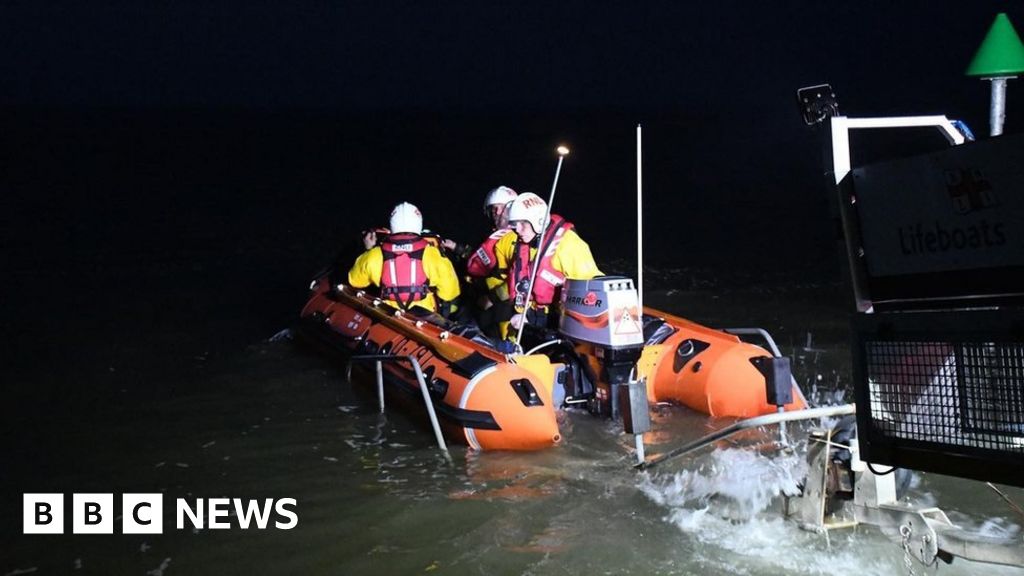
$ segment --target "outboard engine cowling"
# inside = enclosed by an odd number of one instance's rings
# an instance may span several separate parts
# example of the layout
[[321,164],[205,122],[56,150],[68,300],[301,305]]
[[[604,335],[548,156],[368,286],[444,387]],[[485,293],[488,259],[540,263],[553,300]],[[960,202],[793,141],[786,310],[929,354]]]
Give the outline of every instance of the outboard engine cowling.
[[591,353],[600,363],[601,372],[591,410],[614,418],[618,417],[618,404],[616,387],[626,383],[642,352],[644,344],[642,317],[636,290],[631,279],[619,276],[606,276],[587,280],[567,280],[562,292],[559,333],[577,343],[577,348]]

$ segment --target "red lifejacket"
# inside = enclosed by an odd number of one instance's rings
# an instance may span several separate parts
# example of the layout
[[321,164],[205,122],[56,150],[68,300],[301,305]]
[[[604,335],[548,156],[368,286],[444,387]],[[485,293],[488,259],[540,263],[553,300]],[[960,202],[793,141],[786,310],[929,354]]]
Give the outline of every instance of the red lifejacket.
[[414,303],[425,298],[429,293],[428,279],[425,272],[423,262],[424,252],[429,243],[426,239],[411,233],[392,234],[380,244],[383,255],[383,262],[380,282],[381,290],[381,297],[397,303],[401,309],[406,310]]
[[[552,260],[557,247],[567,230],[573,229],[573,225],[557,215],[553,214],[535,256],[541,258],[533,288],[532,301],[539,306],[547,306],[553,302],[557,289],[564,284],[565,276],[553,267]],[[508,276],[509,293],[515,295],[514,303],[517,308],[524,309],[533,263],[530,258],[530,245],[521,241],[517,241]]]
[[506,235],[514,231],[509,228],[503,228],[493,232],[469,258],[466,265],[467,273],[471,276],[479,278],[486,277],[490,275],[496,266],[497,260],[495,252],[495,247],[499,240]]

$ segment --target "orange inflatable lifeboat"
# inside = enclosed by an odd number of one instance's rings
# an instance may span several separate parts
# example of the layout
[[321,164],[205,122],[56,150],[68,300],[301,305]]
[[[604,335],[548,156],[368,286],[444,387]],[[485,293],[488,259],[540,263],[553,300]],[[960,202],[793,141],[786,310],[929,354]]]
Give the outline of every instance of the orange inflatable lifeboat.
[[[552,398],[552,389],[559,366],[551,363],[545,356],[536,356],[511,362],[487,345],[474,340],[468,326],[461,334],[453,326],[445,326],[401,312],[364,293],[345,286],[331,287],[325,277],[314,282],[311,297],[302,311],[299,326],[303,335],[316,337],[321,342],[357,355],[412,356],[419,363],[446,440],[466,444],[477,450],[535,450],[548,447],[561,441]],[[383,367],[386,397],[405,406],[414,413],[425,414],[419,382],[410,362],[384,362]]]
[[[332,286],[326,276],[313,282],[311,296],[301,313],[300,332],[347,354],[416,358],[445,438],[481,450],[534,450],[548,447],[561,441],[555,411],[564,405],[585,405],[593,413],[618,418],[617,388],[628,381],[645,380],[648,402],[673,402],[715,417],[751,417],[779,410],[767,401],[765,377],[757,367],[768,352],[733,335],[648,308],[639,316],[636,292],[629,278],[605,277],[584,281],[569,281],[563,289],[559,330],[525,333],[523,343],[528,353],[505,356],[473,326],[450,323],[435,315],[420,317],[399,311],[368,294],[343,285]],[[386,397],[425,417],[426,412],[417,376],[409,360],[382,363]],[[793,383],[792,399],[783,409],[795,410],[807,407],[800,390]]]
[[[631,279],[622,277],[602,277],[589,280],[569,280],[563,290],[559,333],[573,343],[576,354],[589,366],[589,376],[594,382],[595,411],[617,417],[615,385],[634,379],[645,381],[648,401],[680,404],[714,417],[750,417],[776,412],[780,407],[768,403],[765,378],[759,366],[770,354],[761,347],[742,341],[736,336],[646,307],[642,318],[637,314],[638,298]],[[783,405],[784,410],[796,410],[808,407],[795,382],[785,382],[792,400]]]
[[[659,344],[650,344],[645,347],[639,362],[639,372],[648,380],[648,399],[653,402],[672,402],[681,404],[711,416],[752,417],[777,411],[777,407],[767,402],[764,377],[757,367],[758,359],[771,357],[767,351],[755,345],[741,341],[737,336],[702,326],[688,320],[645,308],[646,315],[661,320],[676,331]],[[801,393],[794,383],[792,393],[792,401],[784,405],[785,411],[808,408]]]

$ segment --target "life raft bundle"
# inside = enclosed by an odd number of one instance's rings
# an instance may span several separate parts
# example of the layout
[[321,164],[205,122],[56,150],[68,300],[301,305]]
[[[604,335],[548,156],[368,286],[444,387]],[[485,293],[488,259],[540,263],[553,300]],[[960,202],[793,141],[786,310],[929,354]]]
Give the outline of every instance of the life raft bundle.
[[[642,315],[638,313],[636,292],[629,278],[604,277],[586,281],[569,281],[562,291],[560,324],[558,333],[534,335],[537,345],[525,354],[506,355],[496,351],[491,343],[475,326],[454,324],[437,317],[421,317],[397,310],[369,294],[344,285],[333,286],[326,276],[313,281],[310,298],[300,314],[299,333],[345,355],[377,355],[416,358],[443,434],[449,441],[465,444],[476,450],[539,450],[561,442],[556,413],[565,403],[585,404],[593,413],[617,417],[616,386],[628,380],[645,381],[648,403],[672,402],[715,417],[749,417],[778,411],[778,407],[767,402],[765,379],[757,364],[771,354],[730,334],[646,307]],[[382,363],[385,396],[415,415],[426,416],[418,377],[410,361]],[[794,382],[792,400],[783,407],[787,411],[807,407]],[[356,378],[356,382],[373,382],[373,377]]]

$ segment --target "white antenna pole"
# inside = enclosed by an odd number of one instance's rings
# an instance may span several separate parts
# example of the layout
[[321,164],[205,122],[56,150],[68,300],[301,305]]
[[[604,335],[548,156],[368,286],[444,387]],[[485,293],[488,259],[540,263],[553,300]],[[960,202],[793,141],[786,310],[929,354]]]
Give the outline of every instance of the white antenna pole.
[[642,326],[643,320],[643,220],[642,216],[643,212],[642,199],[642,129],[641,124],[638,124],[636,130],[637,177],[637,263],[638,269],[637,276],[638,310],[639,317],[638,320]]
[[526,296],[522,319],[516,336],[515,345],[518,350],[523,351],[520,344],[524,327],[527,322],[527,317],[532,293],[540,262],[544,256],[541,252],[544,247],[544,235],[547,229],[562,164],[565,156],[569,154],[569,149],[561,144],[557,149],[559,157],[548,201],[545,216],[541,228],[537,233],[537,242],[538,246]]

